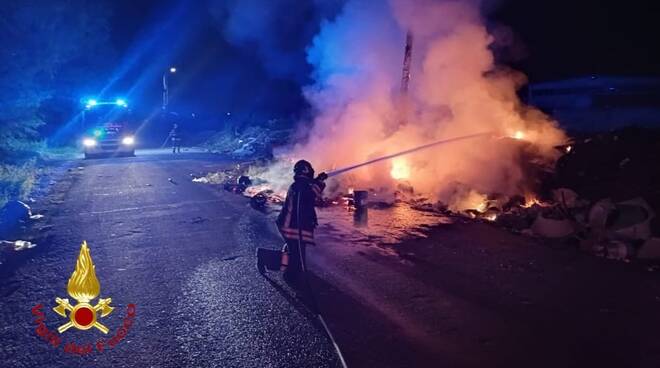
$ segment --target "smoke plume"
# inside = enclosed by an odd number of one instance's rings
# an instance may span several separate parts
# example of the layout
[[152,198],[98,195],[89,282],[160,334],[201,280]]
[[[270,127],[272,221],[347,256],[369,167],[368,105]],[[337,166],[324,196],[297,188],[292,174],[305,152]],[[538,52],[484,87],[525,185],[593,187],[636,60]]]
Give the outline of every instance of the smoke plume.
[[[330,187],[360,187],[392,190],[403,182],[430,198],[443,201],[455,209],[475,208],[483,193],[500,193],[508,195],[524,192],[528,180],[521,165],[521,153],[533,154],[551,164],[556,158],[555,146],[566,138],[555,122],[539,111],[522,103],[515,92],[526,82],[525,75],[496,64],[491,47],[495,40],[484,25],[478,1],[391,0],[387,1],[350,0],[334,20],[322,22],[320,30],[307,50],[307,60],[313,67],[313,83],[303,90],[314,111],[314,121],[306,132],[307,139],[292,149],[291,156],[309,159],[318,169],[331,170],[438,140],[490,131],[494,132],[494,138],[480,138],[438,147],[359,169],[340,177]],[[404,96],[400,91],[405,38],[409,30],[414,36],[411,79],[408,94]]]
[[210,0],[208,5],[210,13],[216,21],[225,38],[230,44],[253,51],[261,62],[269,77],[293,80],[301,84],[309,82],[309,65],[305,62],[304,49],[308,42],[318,30],[321,19],[333,16],[341,6],[342,0]]

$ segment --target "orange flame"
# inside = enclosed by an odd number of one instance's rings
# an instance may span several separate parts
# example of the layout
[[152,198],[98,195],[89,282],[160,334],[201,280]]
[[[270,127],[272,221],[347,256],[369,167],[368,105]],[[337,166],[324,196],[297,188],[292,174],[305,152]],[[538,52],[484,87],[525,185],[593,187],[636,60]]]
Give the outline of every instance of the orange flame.
[[542,202],[535,197],[534,196],[530,196],[525,198],[525,203],[521,206],[524,208],[529,208],[535,205],[541,205],[542,207]]

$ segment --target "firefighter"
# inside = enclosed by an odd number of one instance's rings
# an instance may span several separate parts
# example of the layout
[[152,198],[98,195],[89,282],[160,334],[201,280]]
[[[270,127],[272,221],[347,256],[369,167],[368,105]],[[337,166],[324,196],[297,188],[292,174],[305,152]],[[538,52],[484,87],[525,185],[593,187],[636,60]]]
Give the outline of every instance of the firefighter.
[[174,122],[172,129],[169,134],[169,137],[172,144],[172,152],[175,153],[181,153],[181,136],[178,128],[178,124]]
[[314,206],[317,199],[321,199],[322,192],[325,187],[324,181],[328,178],[327,173],[321,173],[315,179],[313,166],[307,161],[301,160],[294,165],[294,183],[289,187],[283,207],[276,221],[279,230],[286,242],[288,254],[288,265],[284,273],[285,280],[289,282],[295,282],[302,271],[306,270],[306,246],[314,243],[314,229],[318,225],[316,212]]

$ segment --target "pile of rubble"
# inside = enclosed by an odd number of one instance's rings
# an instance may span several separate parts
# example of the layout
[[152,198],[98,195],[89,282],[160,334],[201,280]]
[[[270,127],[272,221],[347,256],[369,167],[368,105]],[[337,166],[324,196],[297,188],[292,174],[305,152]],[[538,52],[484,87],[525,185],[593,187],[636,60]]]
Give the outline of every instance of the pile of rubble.
[[231,128],[226,129],[211,136],[202,146],[211,152],[225,154],[237,159],[260,158],[273,158],[273,147],[279,146],[285,144],[291,132],[289,129],[278,129],[274,123],[263,126],[249,126],[242,130]]
[[633,127],[611,132],[576,137],[568,144],[559,148],[565,153],[557,163],[555,173],[544,180],[540,189],[544,200],[513,198],[503,204],[495,200],[491,201],[481,210],[468,213],[471,217],[489,220],[499,225],[520,233],[574,243],[583,251],[614,259],[660,259],[660,222],[653,210],[660,208],[660,164],[660,151],[656,148],[660,140],[660,131]]
[[491,202],[487,209],[480,211],[474,210],[466,211],[465,216],[491,222],[517,233],[574,244],[583,251],[612,259],[627,260],[634,258],[643,259],[660,259],[660,238],[654,237],[658,230],[653,228],[657,215],[646,200],[640,197],[617,202],[608,197],[594,202],[579,197],[572,189],[560,188],[552,192],[552,200],[542,201],[535,199],[528,199],[523,201],[522,197],[514,197],[502,206],[498,206],[496,201]]

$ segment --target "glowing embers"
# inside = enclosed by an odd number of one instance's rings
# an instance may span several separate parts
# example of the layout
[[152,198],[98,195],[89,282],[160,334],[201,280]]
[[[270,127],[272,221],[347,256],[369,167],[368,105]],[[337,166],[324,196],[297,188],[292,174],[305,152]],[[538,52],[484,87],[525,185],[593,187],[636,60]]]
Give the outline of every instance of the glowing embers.
[[487,213],[483,215],[482,218],[489,221],[496,221],[498,216],[496,213]]
[[543,205],[536,197],[526,196],[525,201],[525,203],[520,207],[526,208],[530,208],[535,205],[538,205],[543,206]]
[[406,159],[402,158],[394,158],[392,161],[392,165],[390,173],[391,177],[397,180],[405,180],[410,178],[411,171],[408,163]]

